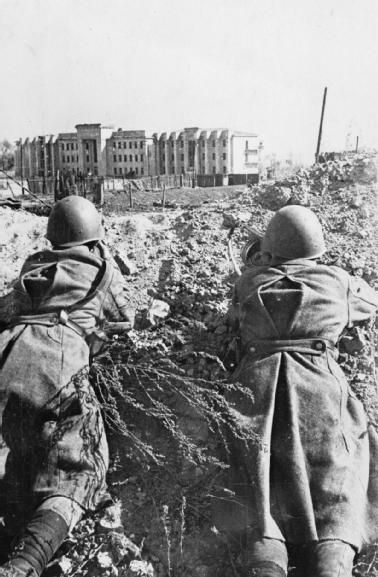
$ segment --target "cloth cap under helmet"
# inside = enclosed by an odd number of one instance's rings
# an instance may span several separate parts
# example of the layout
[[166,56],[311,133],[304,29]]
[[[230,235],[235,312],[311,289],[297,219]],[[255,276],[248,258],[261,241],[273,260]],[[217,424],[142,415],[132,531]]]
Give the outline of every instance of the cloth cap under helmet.
[[69,247],[78,246],[93,241],[103,239],[104,233],[101,216],[98,212],[93,203],[82,197],[73,195],[64,198],[55,204],[52,209],[48,219],[46,238],[55,246],[64,247]]
[[308,208],[298,205],[293,205],[284,207],[276,212],[269,223],[265,234],[262,240],[261,251],[268,252],[275,256],[287,259],[306,258],[315,258],[320,256],[325,252],[326,248],[321,224],[316,215]]

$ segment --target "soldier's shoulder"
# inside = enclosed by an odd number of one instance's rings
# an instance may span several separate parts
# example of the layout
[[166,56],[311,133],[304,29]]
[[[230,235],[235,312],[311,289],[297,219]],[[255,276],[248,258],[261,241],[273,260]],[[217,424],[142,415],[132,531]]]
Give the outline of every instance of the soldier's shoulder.
[[332,264],[317,264],[317,268],[327,271],[331,274],[342,277],[347,278],[350,276],[348,272],[340,266]]
[[46,250],[48,249],[40,251],[30,254],[25,260],[23,266],[23,268],[32,264],[40,264],[49,263],[55,260],[54,252],[51,250]]
[[316,268],[325,276],[329,278],[330,280],[333,279],[333,281],[341,284],[348,287],[350,281],[351,275],[344,269],[339,266],[330,264],[331,265],[325,264],[318,264]]

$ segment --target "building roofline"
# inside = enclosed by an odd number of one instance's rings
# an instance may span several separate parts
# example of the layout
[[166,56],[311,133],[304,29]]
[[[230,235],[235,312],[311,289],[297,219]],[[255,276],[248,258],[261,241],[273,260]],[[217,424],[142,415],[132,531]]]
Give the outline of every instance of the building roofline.
[[77,133],[60,133],[57,135],[57,139],[72,139],[76,138],[77,140]]

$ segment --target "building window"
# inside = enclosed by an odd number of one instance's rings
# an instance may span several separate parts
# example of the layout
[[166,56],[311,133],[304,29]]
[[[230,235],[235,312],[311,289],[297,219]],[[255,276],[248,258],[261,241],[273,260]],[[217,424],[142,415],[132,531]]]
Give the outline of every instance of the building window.
[[134,147],[137,148],[137,142],[134,142]]
[[216,158],[216,156],[214,152],[212,155],[212,159],[215,160]]
[[126,141],[124,141],[123,144],[123,148],[126,149]]
[[122,162],[122,155],[120,155],[118,156],[119,162]]
[[184,144],[184,142],[181,138],[180,143],[180,147],[183,148]]
[[85,149],[88,150],[89,150],[89,144],[87,141],[85,144]]
[[212,141],[212,146],[215,147],[215,140]]
[[181,161],[184,162],[184,154],[179,155],[181,156]]
[[129,161],[132,162],[133,158],[133,157],[130,153],[129,157]]
[[140,156],[140,160],[142,163],[144,159],[144,155],[142,153]]
[[225,140],[223,140],[223,147],[226,147],[227,145],[227,141]]
[[135,174],[138,175],[138,167],[136,167],[135,170]]
[[174,162],[174,154],[172,154],[171,157],[171,161]]
[[122,144],[119,140],[118,145],[119,150],[122,146]]
[[132,143],[133,142],[129,141],[129,149],[133,148],[132,147]]
[[144,175],[144,169],[145,168],[141,167],[141,175]]
[[223,173],[226,174],[227,172],[227,168],[225,165],[223,168]]
[[165,161],[165,153],[163,153],[162,156],[162,161]]
[[144,142],[142,141],[140,141],[140,147],[142,150],[144,146]]
[[227,154],[225,153],[223,153],[223,160],[226,160],[227,156]]
[[136,153],[135,157],[135,161],[138,162],[138,156]]
[[113,155],[113,162],[116,162],[117,160],[117,159],[116,155]]
[[119,174],[122,175],[122,167],[119,167]]
[[127,155],[124,155],[124,162],[127,162]]
[[117,167],[115,167],[114,170],[114,174],[117,175]]
[[64,150],[64,144],[63,142],[61,146],[62,150]]

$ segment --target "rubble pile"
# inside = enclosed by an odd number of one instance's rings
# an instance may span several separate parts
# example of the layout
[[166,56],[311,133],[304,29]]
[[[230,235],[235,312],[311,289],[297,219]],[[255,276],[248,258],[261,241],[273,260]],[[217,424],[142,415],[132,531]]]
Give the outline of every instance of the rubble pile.
[[[323,224],[328,248],[324,262],[341,266],[354,275],[361,276],[378,289],[377,222],[377,190],[374,158],[358,155],[343,161],[329,161],[301,171],[282,182],[245,189],[238,197],[191,208],[113,216],[108,205],[105,220],[108,245],[127,281],[127,292],[135,319],[135,328],[127,335],[115,337],[108,351],[96,361],[92,371],[92,379],[104,407],[112,458],[109,483],[117,505],[94,518],[84,519],[75,531],[70,548],[62,550],[51,567],[51,575],[88,576],[214,577],[218,569],[235,574],[228,546],[211,520],[211,502],[224,465],[217,452],[219,443],[227,451],[228,433],[242,434],[232,420],[232,412],[223,399],[223,393],[230,385],[230,376],[237,361],[235,339],[227,317],[235,274],[227,248],[230,230],[224,227],[225,213],[235,223],[231,237],[236,262],[242,268],[240,253],[253,229],[264,230],[274,211],[289,202],[304,203],[315,211]],[[45,247],[44,232],[47,219],[0,207],[4,227],[1,235],[3,270],[8,271],[2,279],[2,292],[10,287],[27,252]],[[357,329],[365,347],[356,354],[345,346],[339,358],[354,390],[363,401],[373,424],[377,421],[378,410],[375,399],[375,374],[378,348],[376,327],[372,324]],[[358,569],[362,575],[374,574],[376,549],[372,549],[361,559]]]
[[377,180],[377,162],[375,156],[368,154],[358,154],[342,159],[334,159],[315,164],[308,169],[301,169],[291,176],[255,189],[261,205],[274,211],[287,204],[299,204],[308,205],[310,201],[309,195],[316,194],[320,196],[329,191],[336,191],[345,187],[374,184]]

